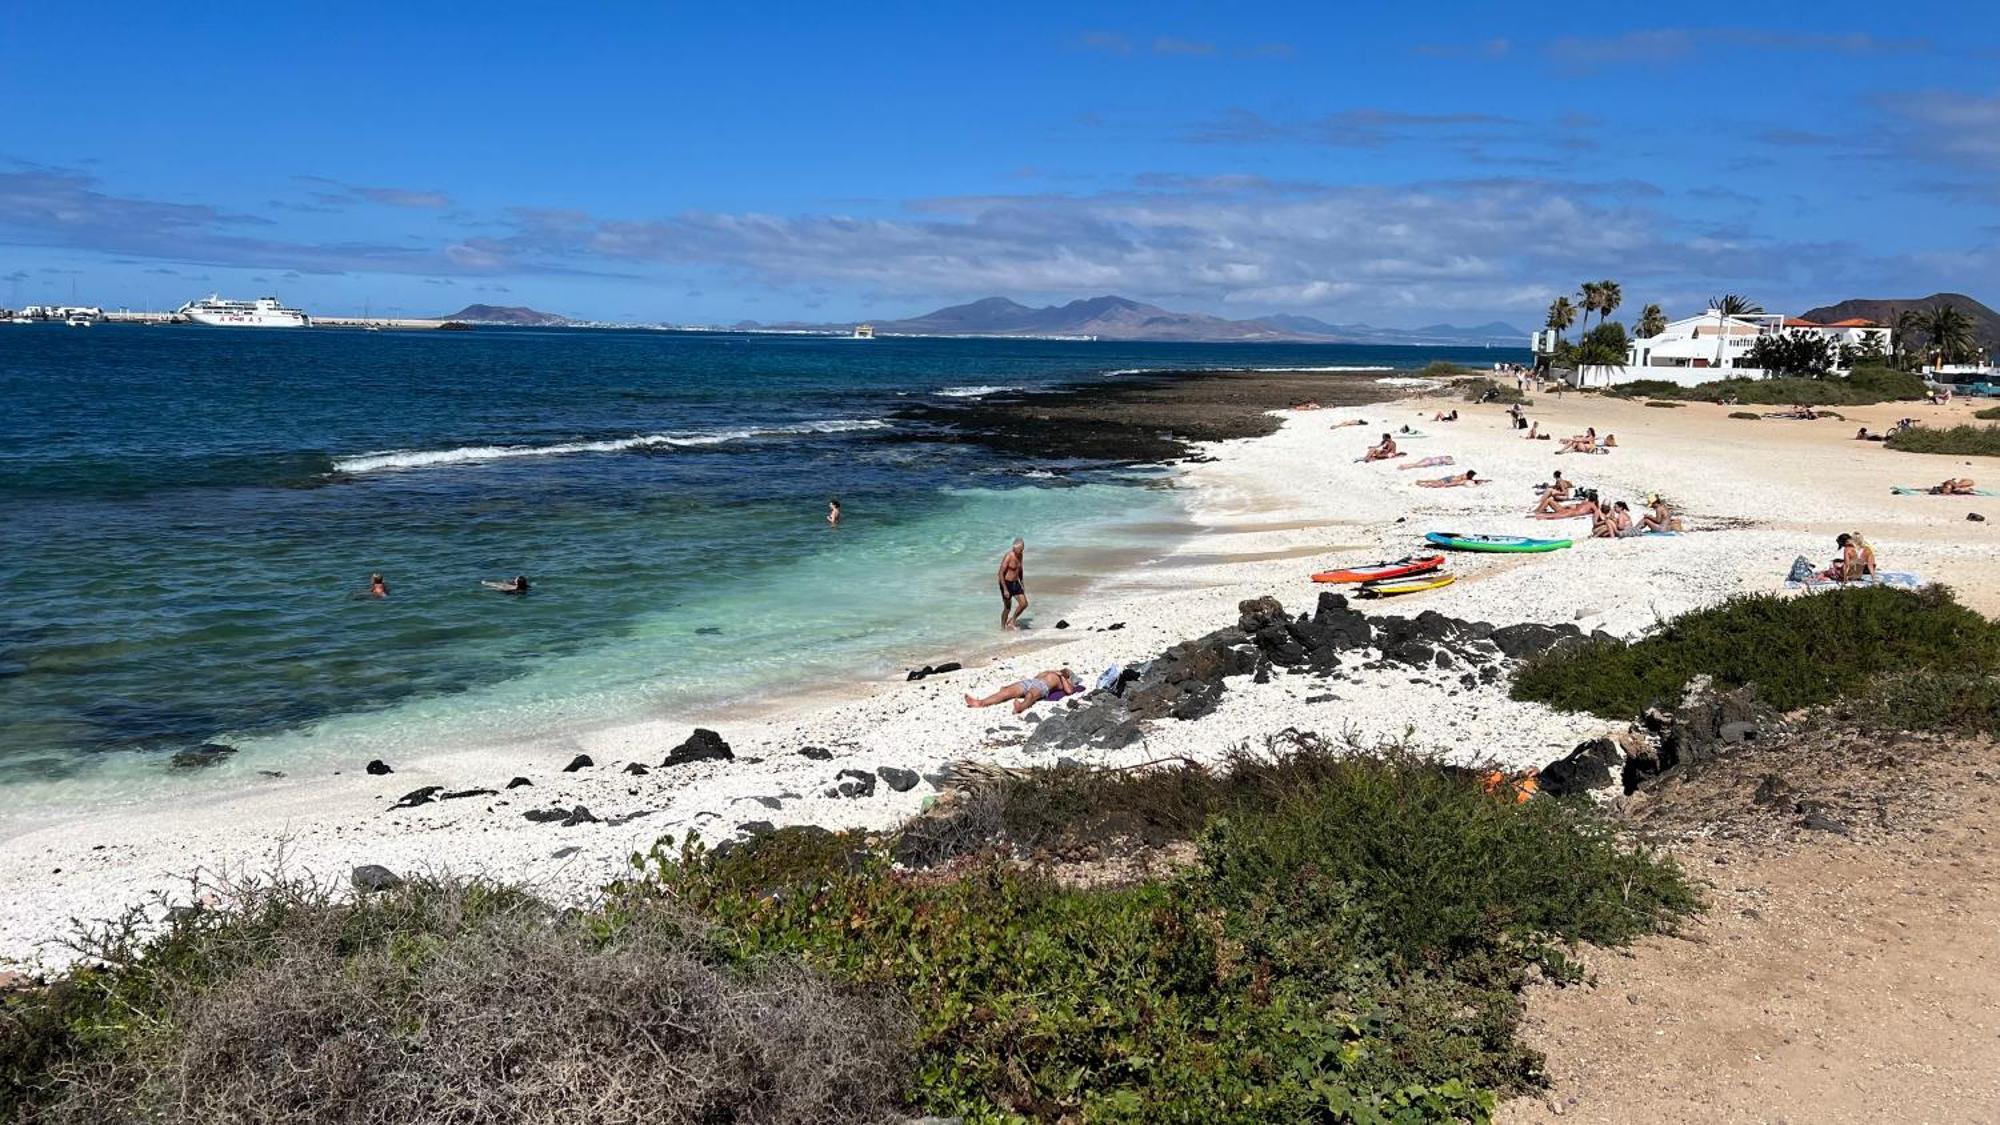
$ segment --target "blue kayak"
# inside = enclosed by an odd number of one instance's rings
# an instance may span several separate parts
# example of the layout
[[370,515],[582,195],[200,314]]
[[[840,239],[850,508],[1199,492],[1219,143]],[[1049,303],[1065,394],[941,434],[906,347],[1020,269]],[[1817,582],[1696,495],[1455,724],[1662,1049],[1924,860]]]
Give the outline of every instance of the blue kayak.
[[1573,541],[1567,539],[1540,539],[1506,536],[1469,535],[1452,532],[1430,532],[1425,537],[1430,544],[1454,550],[1505,553],[1529,553],[1553,551],[1570,547]]

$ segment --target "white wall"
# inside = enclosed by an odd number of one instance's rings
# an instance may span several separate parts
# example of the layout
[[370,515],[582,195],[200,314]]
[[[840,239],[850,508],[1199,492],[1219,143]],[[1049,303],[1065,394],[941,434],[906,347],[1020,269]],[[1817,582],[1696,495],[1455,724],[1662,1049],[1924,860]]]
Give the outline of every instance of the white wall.
[[1767,375],[1763,369],[1746,368],[1642,367],[1620,365],[1608,366],[1583,366],[1576,370],[1569,379],[1571,385],[1584,388],[1601,388],[1645,380],[1658,380],[1681,386],[1696,386],[1729,378],[1762,379]]

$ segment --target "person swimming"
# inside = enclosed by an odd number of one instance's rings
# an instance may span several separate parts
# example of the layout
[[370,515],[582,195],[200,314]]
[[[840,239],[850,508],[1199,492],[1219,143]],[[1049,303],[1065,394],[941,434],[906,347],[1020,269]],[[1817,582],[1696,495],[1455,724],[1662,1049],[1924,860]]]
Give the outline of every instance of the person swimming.
[[1011,701],[1013,714],[1021,714],[1037,703],[1046,700],[1054,701],[1079,692],[1079,686],[1071,670],[1066,667],[1039,673],[982,698],[967,693],[963,697],[968,708],[983,708]]
[[384,575],[378,572],[370,575],[369,596],[376,598],[385,598],[389,595]]
[[838,527],[842,514],[841,502],[836,498],[829,498],[828,504],[829,508],[826,520],[831,527]]
[[486,580],[481,583],[483,587],[500,592],[515,595],[523,595],[530,591],[530,581],[523,575],[517,575],[514,579],[502,582]]

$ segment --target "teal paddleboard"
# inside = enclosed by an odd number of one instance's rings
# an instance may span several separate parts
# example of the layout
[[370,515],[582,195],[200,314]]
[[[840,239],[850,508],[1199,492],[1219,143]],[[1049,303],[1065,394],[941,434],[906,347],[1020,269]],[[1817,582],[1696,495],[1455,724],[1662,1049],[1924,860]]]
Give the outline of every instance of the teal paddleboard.
[[1567,539],[1539,539],[1505,536],[1468,535],[1452,532],[1430,532],[1425,537],[1430,544],[1450,549],[1470,551],[1508,553],[1529,553],[1553,551],[1570,547],[1573,541]]

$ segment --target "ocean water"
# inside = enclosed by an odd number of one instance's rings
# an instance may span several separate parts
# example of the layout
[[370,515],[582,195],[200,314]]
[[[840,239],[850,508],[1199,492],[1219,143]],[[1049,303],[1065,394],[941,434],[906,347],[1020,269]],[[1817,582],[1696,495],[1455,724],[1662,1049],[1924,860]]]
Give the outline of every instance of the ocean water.
[[[988,340],[877,340],[585,330],[484,330],[462,333],[263,332],[103,325],[0,327],[0,786],[90,793],[156,779],[166,754],[210,741],[239,746],[264,769],[315,753],[345,759],[770,697],[809,683],[869,676],[992,633],[991,571],[1008,540],[1027,537],[1031,565],[1108,550],[1151,551],[1179,504],[1166,472],[1027,462],[958,443],[898,440],[897,407],[1172,368],[1417,366],[1439,356],[1483,364],[1512,353],[1343,346],[1157,345]],[[523,572],[534,581],[529,597],[505,597],[478,584]],[[827,497],[839,495],[848,514],[837,531],[823,522]],[[370,571],[387,575],[389,599],[362,597]]]

